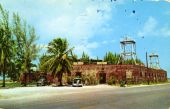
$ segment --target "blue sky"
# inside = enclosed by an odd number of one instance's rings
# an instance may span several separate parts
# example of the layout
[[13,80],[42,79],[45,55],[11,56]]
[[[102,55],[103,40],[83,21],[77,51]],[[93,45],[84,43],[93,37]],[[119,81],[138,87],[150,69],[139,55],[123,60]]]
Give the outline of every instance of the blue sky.
[[170,48],[170,0],[0,0],[0,2],[4,8],[8,10],[12,17],[12,12],[16,12],[30,24],[34,26],[39,37],[38,44],[43,47],[43,51],[45,51],[45,48],[49,42],[53,39],[57,37],[63,37],[68,39],[71,46],[75,46],[74,52],[80,56],[82,53],[84,51],[94,58],[98,56],[102,59],[106,52],[109,51],[113,52],[120,53],[120,41],[124,36],[128,36],[136,40],[137,46],[137,57],[141,59],[145,63],[145,52],[151,53],[155,53],[159,54],[161,68],[162,68],[168,71],[168,75],[170,78],[170,57],[169,59]]

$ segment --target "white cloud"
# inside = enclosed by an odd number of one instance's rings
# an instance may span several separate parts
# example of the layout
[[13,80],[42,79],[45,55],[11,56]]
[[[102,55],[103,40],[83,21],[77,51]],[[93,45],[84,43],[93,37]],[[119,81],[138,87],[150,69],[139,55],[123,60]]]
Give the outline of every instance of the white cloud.
[[94,49],[99,47],[99,44],[96,42],[91,42],[93,43],[89,43],[86,47],[90,49]]
[[168,2],[170,2],[170,0],[149,0],[147,1],[159,2],[163,1]]
[[163,1],[170,2],[170,0],[165,0]]
[[90,57],[94,57],[91,51],[93,49],[95,49],[99,47],[100,46],[99,43],[95,42],[89,42],[91,43],[85,42],[87,43],[80,44],[80,45],[75,47],[74,52],[79,56],[81,56],[83,52],[87,53]]
[[101,42],[103,43],[100,44],[111,44],[115,43],[115,40],[105,41],[107,40]]
[[54,38],[59,36],[62,37],[66,37],[69,41],[71,46],[76,46],[75,51],[79,52],[82,51],[87,51],[88,54],[92,54],[92,50],[100,46],[96,43],[100,43],[98,42],[93,42],[89,40],[93,38],[98,36],[97,35],[100,31],[105,31],[105,33],[112,32],[112,28],[111,30],[109,26],[103,29],[103,25],[106,25],[106,21],[107,22],[112,19],[112,16],[116,10],[113,10],[116,4],[118,5],[124,3],[124,0],[120,0],[114,3],[108,0],[75,0],[36,0],[36,2],[33,0],[26,1],[24,0],[16,0],[11,2],[11,0],[2,0],[2,4],[6,7],[5,8],[11,12],[17,12],[28,21],[28,23],[34,26],[35,26],[36,30],[40,37],[39,42],[40,43],[47,43],[53,39]]
[[160,0],[149,0],[151,1],[158,2],[162,0]]
[[108,44],[108,41],[103,41],[102,44]]
[[155,18],[154,19],[151,15],[145,23],[143,29],[138,32],[138,36],[150,36],[165,37],[170,37],[170,27],[167,25],[163,25],[165,26],[160,27],[158,22]]
[[170,38],[170,27],[168,28],[169,27],[165,27],[160,29],[160,34],[161,32],[163,36],[169,36]]
[[[106,2],[103,2],[99,3],[94,3],[88,4],[90,3],[85,3],[86,6],[81,10],[78,13],[71,15],[68,13],[67,12],[60,15],[61,16],[55,16],[57,17],[50,20],[46,20],[41,23],[43,28],[47,28],[46,32],[53,33],[57,35],[67,37],[67,38],[71,44],[75,46],[75,51],[78,55],[82,53],[84,51],[88,53],[90,55],[92,55],[91,51],[96,48],[100,46],[99,45],[97,42],[93,42],[89,41],[91,38],[96,37],[95,34],[99,32],[105,23],[107,21],[111,19],[111,15],[112,15],[111,11],[111,7],[110,3]],[[78,9],[74,7],[73,7],[73,9]]]
[[147,21],[146,21],[144,25],[143,30],[138,33],[139,36],[145,36],[149,34],[153,34],[155,31],[154,31],[158,23],[157,23],[156,19],[152,18],[154,17],[149,17]]

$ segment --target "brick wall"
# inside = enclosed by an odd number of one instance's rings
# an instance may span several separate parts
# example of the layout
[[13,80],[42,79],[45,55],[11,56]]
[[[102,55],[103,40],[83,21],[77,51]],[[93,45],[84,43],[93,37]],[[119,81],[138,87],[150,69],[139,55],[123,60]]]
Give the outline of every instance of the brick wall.
[[92,70],[96,72],[97,78],[98,80],[99,78],[99,74],[101,73],[105,73],[106,75],[106,82],[107,82],[110,76],[114,76],[116,80],[117,84],[118,83],[123,80],[127,81],[127,82],[136,84],[144,82],[163,82],[167,81],[167,72],[161,69],[155,69],[147,68],[143,66],[137,65],[101,65],[93,64],[90,64],[86,65],[75,65],[73,66],[72,75],[75,76],[77,72],[82,73],[82,74],[89,71],[89,72],[92,71]]

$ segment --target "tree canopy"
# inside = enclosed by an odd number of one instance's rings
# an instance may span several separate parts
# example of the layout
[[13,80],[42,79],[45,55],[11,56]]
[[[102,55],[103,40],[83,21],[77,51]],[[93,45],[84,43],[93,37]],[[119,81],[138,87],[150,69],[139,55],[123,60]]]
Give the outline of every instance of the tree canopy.
[[104,61],[108,63],[109,64],[117,64],[119,59],[120,55],[116,54],[117,53],[113,54],[112,52],[107,52],[104,57]]
[[[57,39],[52,40],[48,45],[47,55],[46,55],[41,58],[42,59],[41,63],[44,65],[41,65],[41,69],[44,70],[44,67],[47,67],[49,72],[51,72],[54,77],[58,77],[58,82],[59,80],[60,85],[62,85],[62,79],[63,73],[67,73],[67,74],[71,73],[72,65],[73,61],[72,52],[73,48],[69,48],[69,45],[66,39],[59,38],[55,38]],[[47,62],[44,62],[45,61]]]
[[34,66],[36,66],[31,62],[37,58],[39,49],[35,42],[37,39],[37,35],[36,35],[34,27],[27,25],[26,21],[21,20],[21,19],[18,14],[14,13],[12,19],[9,19],[10,16],[8,11],[4,10],[2,6],[0,4],[0,65],[1,69],[0,74],[3,74],[3,87],[5,87],[5,77],[7,76],[11,78],[13,80],[18,80],[20,75],[20,73],[27,73],[31,72],[31,67]]
[[0,12],[1,16],[0,21],[0,64],[1,70],[0,68],[1,72],[0,73],[3,74],[3,85],[1,86],[5,87],[5,76],[8,75],[6,74],[10,72],[10,66],[12,65],[11,61],[13,56],[13,46],[12,46],[14,43],[12,36],[12,34],[9,22],[9,15],[8,11],[4,10],[0,4]]

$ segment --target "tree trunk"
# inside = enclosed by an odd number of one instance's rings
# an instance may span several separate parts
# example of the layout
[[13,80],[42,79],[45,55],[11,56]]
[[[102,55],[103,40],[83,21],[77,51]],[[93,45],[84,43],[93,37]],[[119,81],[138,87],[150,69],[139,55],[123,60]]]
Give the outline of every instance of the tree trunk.
[[3,83],[2,87],[5,87],[5,71],[3,71]]
[[2,71],[3,71],[3,83],[2,87],[5,87],[5,81],[6,77],[5,79],[6,69],[5,71],[6,67],[6,62],[4,58],[4,66],[2,67],[4,67]]
[[24,73],[24,85],[26,88],[27,84],[27,73]]
[[59,86],[63,86],[62,81],[62,73],[59,73],[58,76]]

